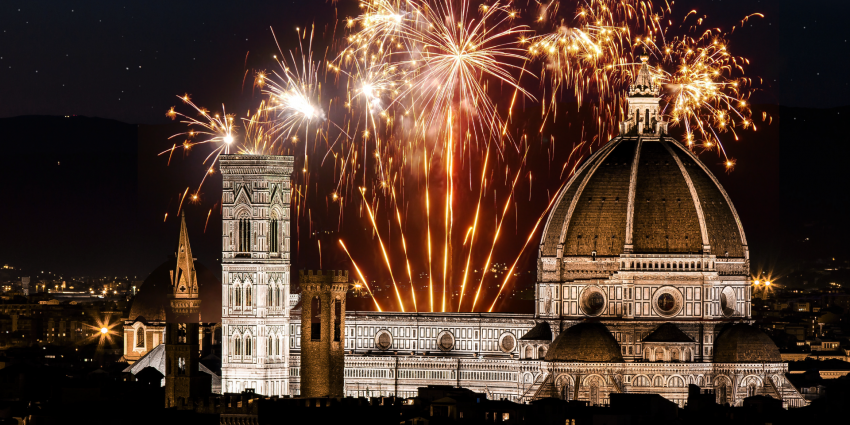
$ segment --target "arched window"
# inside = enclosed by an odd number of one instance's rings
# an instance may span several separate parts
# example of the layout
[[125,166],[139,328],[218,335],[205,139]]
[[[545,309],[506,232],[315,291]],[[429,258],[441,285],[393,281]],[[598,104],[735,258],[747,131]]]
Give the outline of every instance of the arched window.
[[274,340],[272,336],[269,336],[268,341],[268,355],[271,356],[274,354],[273,351],[274,345]]
[[240,222],[240,252],[251,252],[251,233],[252,221],[244,217]]
[[599,390],[598,385],[596,381],[595,381],[591,384],[590,391],[590,404],[593,405],[598,405],[599,403]]
[[669,379],[668,383],[668,387],[676,388],[680,388],[685,387],[685,385],[684,381],[681,377],[675,376],[674,376]]
[[241,355],[242,349],[241,350],[242,344],[242,342],[240,337],[236,337],[234,341],[233,347],[234,353],[233,351],[233,355]]
[[525,358],[528,359],[532,359],[533,357],[533,349],[529,344],[525,349]]
[[321,303],[318,295],[312,299],[311,304],[311,339],[316,341],[321,340]]
[[252,286],[249,284],[246,288],[246,306],[252,306]]
[[681,361],[680,360],[680,354],[678,349],[674,348],[675,349],[671,349],[670,354],[670,361],[675,362]]
[[683,356],[682,354],[683,359],[682,360],[686,362],[688,362],[692,361],[691,356],[691,351],[689,348],[685,348],[683,351]]
[[250,336],[246,336],[245,341],[245,355],[247,356],[251,356],[252,354],[252,340]]
[[145,346],[145,332],[144,327],[139,326],[135,332],[136,336],[136,347],[140,348],[144,348]]
[[561,399],[567,401],[571,400],[570,399],[570,386],[569,381],[565,380],[562,386],[561,387]]
[[186,343],[187,341],[187,327],[185,323],[180,323],[177,327],[177,342],[180,343]]
[[751,397],[756,395],[757,391],[757,388],[755,383],[752,383],[747,386],[747,397]]
[[275,218],[270,221],[269,226],[269,253],[279,253],[279,221]]

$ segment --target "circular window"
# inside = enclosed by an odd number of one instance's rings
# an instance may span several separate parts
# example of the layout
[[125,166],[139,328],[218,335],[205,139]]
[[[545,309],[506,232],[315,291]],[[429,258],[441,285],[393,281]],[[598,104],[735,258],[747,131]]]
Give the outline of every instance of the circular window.
[[515,349],[516,345],[516,340],[512,333],[506,333],[501,336],[499,343],[500,350],[506,353],[511,353]]
[[670,317],[677,315],[681,311],[683,304],[683,298],[681,292],[674,287],[668,286],[657,289],[653,296],[653,303],[655,312],[661,316]]
[[438,335],[437,340],[437,344],[439,349],[443,351],[449,351],[453,349],[454,345],[454,337],[449,331],[445,331]]
[[673,296],[669,293],[665,293],[658,297],[657,304],[658,308],[662,311],[668,313],[672,311],[675,307],[675,300]]
[[598,316],[604,311],[606,304],[606,299],[605,294],[599,287],[593,286],[589,286],[582,292],[581,299],[581,307],[585,315],[592,316]]
[[736,304],[737,302],[734,289],[730,287],[726,287],[721,291],[720,298],[720,304],[721,312],[724,316],[729,317],[735,314],[736,310]]
[[375,339],[375,346],[380,350],[388,350],[392,345],[393,339],[391,334],[386,330],[381,330],[376,334]]

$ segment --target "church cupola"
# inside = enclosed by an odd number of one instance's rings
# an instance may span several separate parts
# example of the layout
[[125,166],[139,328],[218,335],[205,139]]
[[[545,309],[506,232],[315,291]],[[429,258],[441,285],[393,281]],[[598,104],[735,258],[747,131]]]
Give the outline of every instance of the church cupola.
[[648,63],[649,56],[643,53],[640,57],[642,63],[637,75],[628,90],[628,112],[627,119],[620,124],[620,135],[659,136],[667,132],[667,122],[662,119],[659,108],[661,87],[651,73]]

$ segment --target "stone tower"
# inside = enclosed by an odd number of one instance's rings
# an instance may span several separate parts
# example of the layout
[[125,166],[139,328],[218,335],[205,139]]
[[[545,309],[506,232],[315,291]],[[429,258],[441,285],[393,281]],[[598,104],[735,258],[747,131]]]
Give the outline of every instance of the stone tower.
[[200,303],[196,273],[185,221],[185,216],[181,216],[181,222],[176,267],[171,272],[172,292],[169,296],[170,303],[166,318],[165,346],[166,364],[165,383],[165,404],[166,408],[179,406],[192,398],[207,394],[211,385],[210,376],[199,371],[199,358],[200,348],[199,337]]
[[221,155],[220,160],[223,182],[222,215],[223,220],[222,257],[222,386],[223,392],[240,392],[250,387],[263,396],[284,395],[289,393],[289,374],[290,214],[291,175],[294,159],[290,156],[246,155]]
[[309,271],[305,274],[302,270],[299,276],[302,293],[301,346],[301,397],[344,397],[345,302],[348,285],[348,271],[331,271],[326,273]]

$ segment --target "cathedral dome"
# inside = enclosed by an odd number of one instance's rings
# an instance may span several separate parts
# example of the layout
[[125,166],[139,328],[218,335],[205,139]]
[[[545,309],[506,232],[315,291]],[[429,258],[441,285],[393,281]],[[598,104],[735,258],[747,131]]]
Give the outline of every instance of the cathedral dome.
[[545,357],[545,361],[582,362],[623,362],[619,344],[607,328],[602,323],[586,321],[574,325],[558,335],[552,344]]
[[615,138],[589,158],[562,190],[550,214],[541,241],[540,257],[575,257],[618,256],[624,253],[647,254],[700,254],[707,252],[719,258],[747,258],[747,244],[739,218],[729,198],[717,180],[697,157],[672,138],[625,136]]
[[[172,286],[170,273],[176,269],[177,258],[175,257],[164,262],[151,273],[137,290],[137,294],[131,302],[128,319],[132,321],[143,319],[147,322],[166,321],[166,310],[169,304],[168,296],[172,294]],[[195,260],[194,264],[197,276],[199,295],[201,301],[201,321],[210,323],[221,322],[221,313],[220,309],[222,293],[220,282],[214,273]]]
[[741,323],[725,327],[715,339],[714,348],[714,363],[739,363],[778,362],[782,361],[778,348],[768,335],[753,326]]

